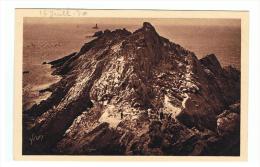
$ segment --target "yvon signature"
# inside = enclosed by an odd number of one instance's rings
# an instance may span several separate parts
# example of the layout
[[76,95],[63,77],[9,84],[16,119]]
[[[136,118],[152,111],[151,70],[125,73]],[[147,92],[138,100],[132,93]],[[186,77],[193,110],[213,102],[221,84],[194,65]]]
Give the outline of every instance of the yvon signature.
[[29,139],[30,145],[32,145],[36,142],[40,141],[41,143],[43,141],[44,137],[43,135],[37,135],[33,133],[30,137]]

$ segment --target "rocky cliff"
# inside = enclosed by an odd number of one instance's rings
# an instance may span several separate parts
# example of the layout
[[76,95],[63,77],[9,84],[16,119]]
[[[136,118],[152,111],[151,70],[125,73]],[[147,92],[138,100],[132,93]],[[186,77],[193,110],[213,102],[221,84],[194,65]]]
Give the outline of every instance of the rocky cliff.
[[23,139],[23,154],[62,154],[85,155],[239,155],[240,135],[240,72],[232,67],[222,68],[214,54],[208,55],[201,59],[197,58],[195,54],[159,35],[150,23],[145,22],[141,28],[132,33],[125,29],[109,30],[102,31],[95,35],[96,38],[82,47],[79,52],[73,53],[63,58],[48,63],[55,69],[52,75],[61,75],[62,79],[45,90],[52,93],[50,97],[39,104],[24,112]]

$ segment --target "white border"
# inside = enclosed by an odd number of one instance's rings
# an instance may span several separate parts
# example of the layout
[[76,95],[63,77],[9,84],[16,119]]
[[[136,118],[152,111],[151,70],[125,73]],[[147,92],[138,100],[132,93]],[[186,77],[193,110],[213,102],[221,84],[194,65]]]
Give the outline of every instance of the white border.
[[[0,91],[1,98],[0,101],[0,115],[1,133],[0,138],[1,144],[0,148],[1,162],[1,166],[5,167],[6,166],[37,166],[41,167],[61,165],[65,167],[69,166],[86,165],[96,166],[97,165],[107,166],[138,165],[135,161],[127,164],[102,162],[103,163],[85,162],[29,162],[31,161],[21,162],[13,161],[12,144],[13,106],[13,70],[14,42],[14,36],[15,8],[75,8],[98,9],[156,9],[179,10],[241,10],[250,12],[250,17],[249,52],[250,53],[249,60],[249,116],[248,127],[249,131],[248,148],[248,162],[220,162],[216,163],[208,162],[173,162],[162,162],[167,166],[177,165],[186,166],[213,166],[234,166],[238,167],[242,166],[251,167],[260,167],[260,129],[260,108],[258,104],[260,99],[260,81],[259,75],[260,69],[260,36],[259,32],[260,28],[260,2],[257,0],[238,1],[232,0],[216,0],[212,1],[200,0],[193,0],[166,1],[161,0],[159,1],[131,0],[117,1],[111,0],[97,1],[86,1],[78,0],[77,2],[65,0],[52,1],[48,0],[43,1],[23,0],[5,0],[7,1],[1,1],[0,17],[1,15],[0,23],[1,27],[0,42],[1,46],[0,51],[1,52],[0,59],[1,84]],[[147,164],[141,163],[140,165],[158,166],[157,162],[145,163]]]

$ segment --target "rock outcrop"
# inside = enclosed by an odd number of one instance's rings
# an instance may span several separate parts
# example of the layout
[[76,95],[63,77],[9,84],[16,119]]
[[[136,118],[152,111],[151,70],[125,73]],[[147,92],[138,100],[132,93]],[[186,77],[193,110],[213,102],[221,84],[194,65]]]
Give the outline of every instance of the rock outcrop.
[[[214,53],[199,60],[195,54],[159,35],[150,23],[145,22],[141,28],[132,33],[124,29],[118,29],[114,31],[107,30],[93,34],[96,38],[90,42],[85,44],[78,53],[73,53],[61,59],[49,62],[55,70],[53,74],[62,76],[61,80],[53,85],[47,90],[53,93],[48,99],[24,112],[24,119],[30,117],[32,121],[24,123],[24,133],[23,154],[60,154],[93,155],[218,155],[239,155],[240,109],[239,103],[240,99],[240,72],[232,67],[222,68]],[[29,140],[32,136],[40,137],[41,140]]]

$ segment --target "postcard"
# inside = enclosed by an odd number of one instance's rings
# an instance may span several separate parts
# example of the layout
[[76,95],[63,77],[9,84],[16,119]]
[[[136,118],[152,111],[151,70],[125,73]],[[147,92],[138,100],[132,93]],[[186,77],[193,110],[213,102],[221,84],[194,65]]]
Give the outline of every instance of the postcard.
[[101,10],[67,9],[16,9],[15,61],[14,148],[14,159],[19,160],[150,160],[247,160],[247,119],[248,111],[247,107],[248,85],[248,12],[220,11],[175,11],[153,10]]

